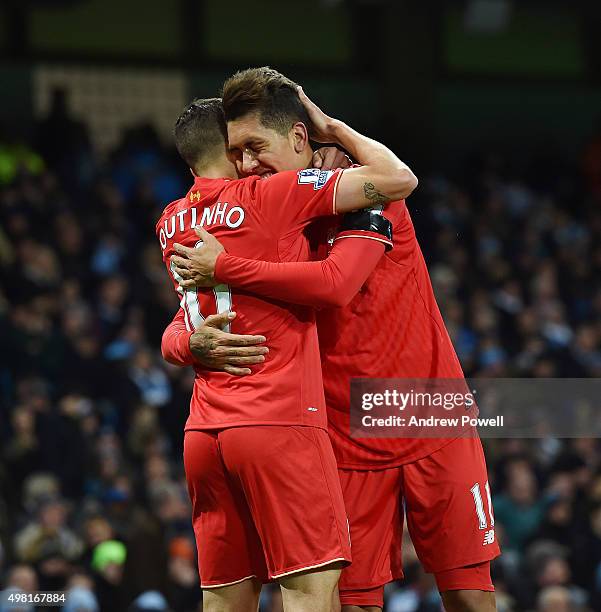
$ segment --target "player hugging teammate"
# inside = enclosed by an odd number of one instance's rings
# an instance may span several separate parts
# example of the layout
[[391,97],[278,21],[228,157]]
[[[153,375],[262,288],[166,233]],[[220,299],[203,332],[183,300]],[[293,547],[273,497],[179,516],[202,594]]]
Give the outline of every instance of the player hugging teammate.
[[[270,68],[240,71],[224,83],[223,99],[195,100],[180,117],[175,128],[176,146],[196,178],[187,196],[167,206],[156,227],[166,265],[182,305],[163,337],[163,356],[174,364],[194,366],[196,374],[184,444],[184,461],[192,505],[205,610],[256,611],[262,582],[279,581],[286,611],[377,610],[383,606],[383,586],[402,575],[400,548],[404,513],[416,551],[426,570],[434,574],[447,612],[496,610],[489,561],[499,554],[484,457],[480,440],[474,433],[453,439],[356,439],[349,437],[350,378],[464,378],[435,300],[429,277],[404,200],[418,184],[413,174],[389,149],[324,114],[293,82]],[[331,150],[313,152],[309,141],[336,143],[360,165],[341,170],[341,157]]]

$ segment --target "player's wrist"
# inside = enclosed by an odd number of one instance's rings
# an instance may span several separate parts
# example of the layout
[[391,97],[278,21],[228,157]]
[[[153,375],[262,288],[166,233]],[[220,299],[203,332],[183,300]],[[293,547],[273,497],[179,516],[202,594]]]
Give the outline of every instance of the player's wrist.
[[337,119],[331,118],[327,124],[327,133],[331,138],[333,143],[341,144],[340,139],[344,137],[348,132],[350,128],[342,121]]

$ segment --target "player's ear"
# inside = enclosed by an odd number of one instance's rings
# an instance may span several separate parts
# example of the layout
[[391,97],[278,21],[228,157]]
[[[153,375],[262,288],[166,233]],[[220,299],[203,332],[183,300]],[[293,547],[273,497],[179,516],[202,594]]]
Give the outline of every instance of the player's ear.
[[292,140],[292,144],[296,153],[299,154],[303,152],[309,143],[309,138],[308,131],[304,123],[300,122],[296,122],[292,127],[290,131],[289,136]]

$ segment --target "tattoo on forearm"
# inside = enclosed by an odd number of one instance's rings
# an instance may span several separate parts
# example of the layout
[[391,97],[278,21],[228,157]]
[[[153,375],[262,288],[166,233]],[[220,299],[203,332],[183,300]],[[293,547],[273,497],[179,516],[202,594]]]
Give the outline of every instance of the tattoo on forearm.
[[368,182],[363,185],[365,198],[370,201],[377,205],[381,205],[385,204],[390,201],[386,196],[377,190],[373,183]]

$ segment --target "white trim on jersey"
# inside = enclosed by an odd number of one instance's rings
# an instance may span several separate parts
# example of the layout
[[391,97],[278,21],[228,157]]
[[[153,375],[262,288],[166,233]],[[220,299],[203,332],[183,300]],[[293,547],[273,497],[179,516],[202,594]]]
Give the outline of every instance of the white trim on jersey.
[[343,235],[335,236],[334,242],[341,239],[350,238],[355,238],[368,239],[380,242],[387,245],[392,245],[393,243],[391,241],[384,238],[378,238],[374,236],[369,236],[361,234],[347,234]]
[[338,175],[335,180],[336,180],[333,191],[333,213],[334,215],[339,214],[337,211],[336,205],[336,201],[338,185],[340,179],[345,169],[341,169],[343,170],[340,170]]

